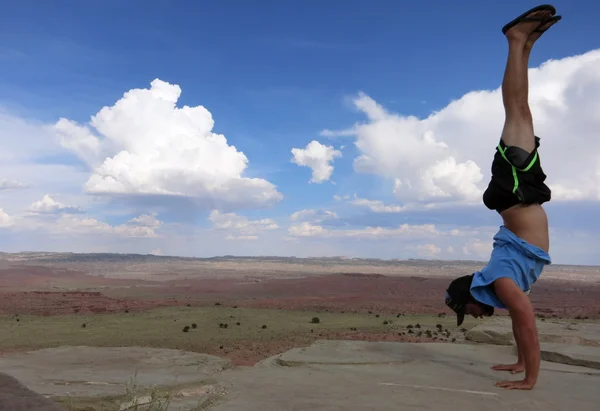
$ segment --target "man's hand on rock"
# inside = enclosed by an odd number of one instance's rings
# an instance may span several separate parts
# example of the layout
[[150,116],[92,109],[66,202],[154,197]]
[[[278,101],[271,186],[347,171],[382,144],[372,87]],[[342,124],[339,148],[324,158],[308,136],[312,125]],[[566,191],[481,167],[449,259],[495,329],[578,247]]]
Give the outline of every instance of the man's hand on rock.
[[525,371],[525,364],[523,363],[517,363],[513,364],[498,364],[491,367],[491,369],[495,370],[496,371],[509,371],[513,374],[521,373]]
[[525,379],[524,380],[518,381],[501,381],[494,384],[498,387],[500,387],[511,390],[515,389],[518,390],[531,390],[535,386],[535,382],[531,382]]

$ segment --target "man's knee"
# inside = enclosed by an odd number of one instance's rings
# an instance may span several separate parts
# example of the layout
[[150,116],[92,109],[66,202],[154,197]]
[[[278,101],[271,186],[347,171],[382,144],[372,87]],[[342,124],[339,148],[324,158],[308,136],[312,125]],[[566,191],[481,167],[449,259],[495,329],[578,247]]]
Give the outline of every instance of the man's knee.
[[527,96],[522,98],[508,99],[504,100],[505,114],[507,118],[511,118],[517,121],[532,122],[532,115]]

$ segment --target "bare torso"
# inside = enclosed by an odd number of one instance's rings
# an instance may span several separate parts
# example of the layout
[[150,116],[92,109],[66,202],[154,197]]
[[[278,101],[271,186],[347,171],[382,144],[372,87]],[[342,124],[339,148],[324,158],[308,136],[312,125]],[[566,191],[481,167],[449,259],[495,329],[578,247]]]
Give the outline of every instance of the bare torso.
[[501,213],[505,227],[511,231],[516,235],[529,243],[542,249],[548,253],[549,251],[549,238],[548,221],[546,213],[542,206],[538,204],[524,206],[520,205],[514,206],[506,210]]

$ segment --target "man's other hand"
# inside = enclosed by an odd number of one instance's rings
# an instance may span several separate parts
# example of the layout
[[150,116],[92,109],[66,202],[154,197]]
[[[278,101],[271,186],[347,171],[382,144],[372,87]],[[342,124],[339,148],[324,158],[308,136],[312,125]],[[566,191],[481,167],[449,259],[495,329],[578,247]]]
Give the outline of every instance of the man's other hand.
[[530,300],[511,278],[504,277],[498,279],[494,282],[496,294],[508,309],[510,315],[513,323],[513,329],[514,335],[518,348],[522,354],[521,356],[525,365],[525,379],[529,382],[533,382],[532,386],[534,385],[539,373],[541,359],[539,341],[534,312],[533,307]]
[[535,382],[530,382],[525,379],[524,380],[516,381],[501,381],[495,384],[497,387],[501,387],[510,390],[530,390],[535,386]]

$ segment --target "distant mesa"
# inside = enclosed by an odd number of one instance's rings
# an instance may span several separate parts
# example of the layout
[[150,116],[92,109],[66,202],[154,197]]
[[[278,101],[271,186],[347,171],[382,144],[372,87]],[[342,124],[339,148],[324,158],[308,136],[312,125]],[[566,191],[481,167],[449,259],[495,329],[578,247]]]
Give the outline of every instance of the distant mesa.
[[336,274],[339,275],[347,277],[360,277],[377,278],[386,277],[385,275],[376,273],[371,274],[367,273],[355,273],[357,272],[349,273],[342,272]]

